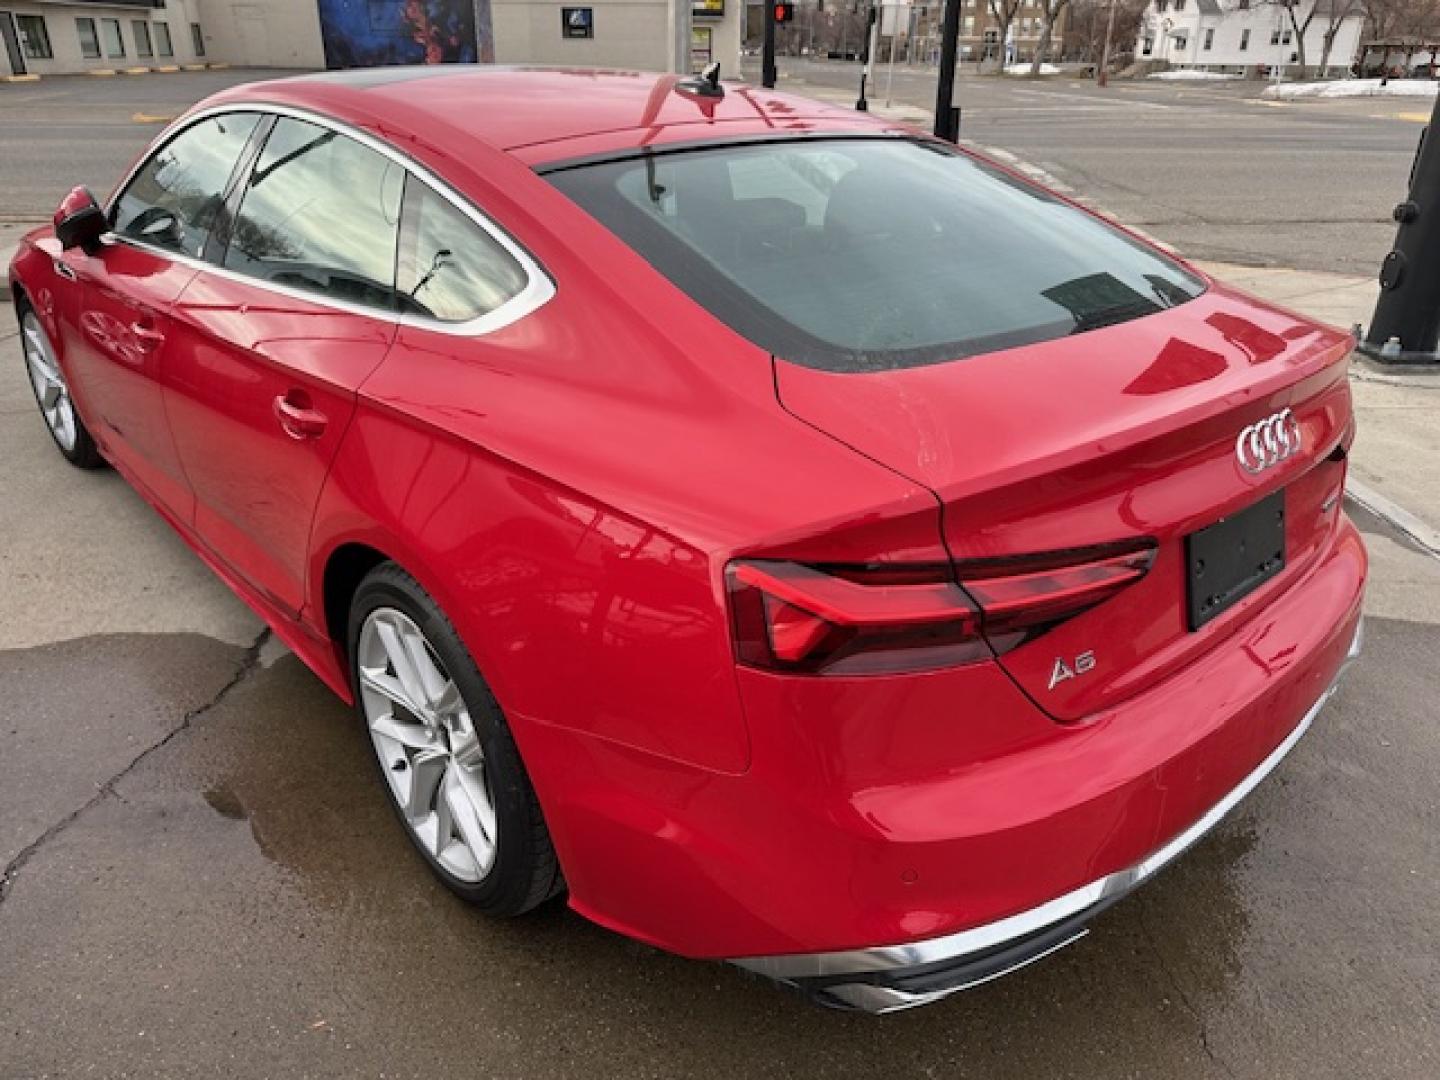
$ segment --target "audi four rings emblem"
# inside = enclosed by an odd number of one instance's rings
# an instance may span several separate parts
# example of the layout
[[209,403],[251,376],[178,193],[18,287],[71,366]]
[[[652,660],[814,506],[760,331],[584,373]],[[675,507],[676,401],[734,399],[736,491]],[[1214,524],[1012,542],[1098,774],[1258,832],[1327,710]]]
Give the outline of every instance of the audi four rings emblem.
[[1235,455],[1241,468],[1252,475],[1260,473],[1293,456],[1302,449],[1302,430],[1291,409],[1287,408],[1244,428],[1238,436],[1235,447]]

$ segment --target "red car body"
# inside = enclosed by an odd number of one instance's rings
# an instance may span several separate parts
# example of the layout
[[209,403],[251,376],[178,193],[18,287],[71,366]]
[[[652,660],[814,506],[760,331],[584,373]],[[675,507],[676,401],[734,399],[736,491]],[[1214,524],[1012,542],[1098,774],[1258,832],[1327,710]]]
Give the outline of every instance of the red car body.
[[[1054,341],[909,369],[838,375],[778,359],[717,319],[543,176],[554,164],[693,143],[897,131],[886,122],[779,93],[731,85],[719,99],[682,93],[671,76],[490,70],[387,78],[321,76],[239,87],[202,103],[196,114],[238,106],[318,115],[384,142],[454,187],[517,241],[554,283],[553,296],[510,324],[476,338],[364,315],[126,245],[63,253],[49,228],[26,236],[10,273],[58,345],[77,407],[108,458],[340,697],[351,699],[343,637],[346,591],[381,558],[403,565],[450,615],[509,720],[538,794],[576,911],[612,929],[688,957],[733,959],[840,1004],[882,1010],[926,1001],[1031,960],[1083,933],[1083,921],[1204,833],[1294,745],[1357,647],[1366,552],[1339,504],[1352,429],[1346,335],[1208,281],[1202,296],[1163,312]],[[820,674],[739,663],[732,607],[736,566],[957,566],[1102,545],[1145,537],[1148,566],[1106,601],[1004,652],[930,670]],[[1197,630],[1185,625],[1185,537],[1283,489],[1287,522],[1284,570]],[[1236,464],[1237,434],[1289,409],[1304,449],[1256,476]]]

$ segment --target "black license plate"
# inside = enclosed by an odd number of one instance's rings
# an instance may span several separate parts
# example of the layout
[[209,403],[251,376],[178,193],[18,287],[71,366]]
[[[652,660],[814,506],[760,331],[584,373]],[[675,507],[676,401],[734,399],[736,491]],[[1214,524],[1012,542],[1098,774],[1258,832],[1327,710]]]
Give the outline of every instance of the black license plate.
[[1285,564],[1285,503],[1283,489],[1249,507],[1186,537],[1187,593],[1189,630],[1197,630],[1280,572]]

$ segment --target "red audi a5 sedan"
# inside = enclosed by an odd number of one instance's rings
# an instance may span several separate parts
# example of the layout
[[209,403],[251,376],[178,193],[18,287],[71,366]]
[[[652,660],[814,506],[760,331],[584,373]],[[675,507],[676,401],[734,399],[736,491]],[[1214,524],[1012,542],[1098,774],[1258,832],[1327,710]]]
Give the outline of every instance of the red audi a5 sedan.
[[572,908],[606,927],[689,957],[726,959],[837,1005],[880,1012],[924,1003],[1029,963],[1084,934],[1086,921],[1183,852],[1275,768],[1314,720],[1358,646],[1366,553],[1340,502],[1353,428],[1345,334],[1245,296],[983,157],[886,121],[743,85],[631,73],[448,67],[323,74],[239,87],[207,100],[165,130],[103,206],[79,188],[15,256],[11,275],[28,373],[55,444],[74,465],[116,467],[364,722],[382,784],[415,848],[449,887],[490,914],[516,915],[565,890]]

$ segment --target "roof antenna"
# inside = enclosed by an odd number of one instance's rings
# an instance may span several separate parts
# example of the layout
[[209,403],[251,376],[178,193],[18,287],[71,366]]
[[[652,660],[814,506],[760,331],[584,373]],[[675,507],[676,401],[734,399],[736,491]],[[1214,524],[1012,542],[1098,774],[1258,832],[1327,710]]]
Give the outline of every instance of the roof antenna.
[[693,75],[681,80],[677,84],[677,89],[699,96],[716,98],[723,97],[725,92],[720,82],[720,63],[716,61],[706,65],[698,75]]

